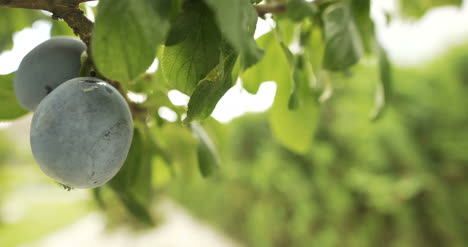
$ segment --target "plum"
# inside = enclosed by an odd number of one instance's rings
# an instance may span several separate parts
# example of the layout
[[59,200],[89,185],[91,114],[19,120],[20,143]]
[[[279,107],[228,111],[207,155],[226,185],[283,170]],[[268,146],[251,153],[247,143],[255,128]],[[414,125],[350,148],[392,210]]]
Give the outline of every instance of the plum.
[[48,40],[37,46],[26,55],[21,62],[14,79],[14,90],[18,101],[21,106],[30,111],[34,111],[37,106],[44,97],[62,83],[66,81],[79,76],[81,64],[80,59],[82,52],[86,50],[86,46],[80,39],[69,37],[56,37]]
[[74,188],[94,188],[104,184],[117,174],[127,157],[133,136],[133,122],[131,112],[127,103],[120,93],[109,84],[96,78],[81,77],[64,82],[42,100],[35,112],[31,123],[30,142],[34,157],[45,174],[64,185]]

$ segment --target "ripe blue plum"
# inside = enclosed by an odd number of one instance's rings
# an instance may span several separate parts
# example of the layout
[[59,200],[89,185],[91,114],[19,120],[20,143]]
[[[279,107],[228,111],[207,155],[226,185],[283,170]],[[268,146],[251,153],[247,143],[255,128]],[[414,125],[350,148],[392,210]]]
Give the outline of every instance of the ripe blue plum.
[[80,69],[81,65],[80,60],[81,54],[86,50],[86,46],[80,39],[69,37],[56,37],[50,39],[39,45],[29,52],[23,59],[15,75],[14,84],[14,90],[19,104],[24,108],[30,111],[34,111],[43,98],[62,83],[66,81],[79,76]]
[[120,93],[109,84],[101,80],[94,78],[81,77],[70,80],[62,84],[44,98],[38,106],[34,114],[31,126],[30,139],[33,154],[43,172],[58,182],[73,188],[93,188],[103,185],[116,175],[125,161],[130,147],[133,135],[133,122],[131,112],[127,103]]

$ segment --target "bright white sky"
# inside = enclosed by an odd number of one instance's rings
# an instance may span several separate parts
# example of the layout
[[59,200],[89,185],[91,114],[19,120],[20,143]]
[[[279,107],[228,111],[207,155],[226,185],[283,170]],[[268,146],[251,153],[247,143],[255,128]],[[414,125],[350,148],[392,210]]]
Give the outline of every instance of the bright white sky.
[[[377,24],[379,38],[388,51],[393,62],[400,65],[414,65],[425,61],[443,52],[451,45],[466,42],[468,38],[468,0],[464,1],[463,8],[445,7],[432,10],[419,20],[414,21],[395,18],[387,27],[382,9],[394,14],[397,8],[396,0],[374,0],[372,15]],[[222,122],[227,122],[248,112],[261,112],[266,110],[272,105],[277,86],[272,82],[267,82],[262,85],[257,95],[252,95],[245,91],[238,82],[219,102],[213,114],[216,119]],[[41,21],[34,23],[33,27],[22,30],[14,35],[14,45],[13,50],[0,53],[0,74],[7,74],[16,70],[22,58],[34,47],[50,38],[49,33],[51,27],[48,22]],[[173,91],[170,95],[171,100],[178,105],[187,105],[188,97],[177,92]],[[273,24],[267,21],[259,20],[256,37],[268,32]],[[173,122],[175,115],[168,109],[160,109],[159,114]],[[157,67],[157,62],[152,67],[153,72]]]
[[400,65],[414,65],[428,60],[444,52],[452,45],[460,44],[468,41],[468,0],[465,0],[461,8],[451,7],[443,7],[435,8],[426,13],[427,14],[417,21],[411,20],[404,20],[400,18],[396,18],[391,22],[389,26],[385,26],[385,18],[382,14],[381,9],[385,9],[391,12],[396,12],[397,6],[396,1],[392,0],[374,0],[373,12],[372,16],[378,25],[379,37],[385,47],[388,51],[393,62]]

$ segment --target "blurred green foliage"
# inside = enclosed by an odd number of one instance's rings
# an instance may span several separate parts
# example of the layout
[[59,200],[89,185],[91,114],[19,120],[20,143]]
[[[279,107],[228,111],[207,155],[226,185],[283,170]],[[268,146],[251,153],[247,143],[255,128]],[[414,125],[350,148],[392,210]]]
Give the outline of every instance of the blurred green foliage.
[[8,159],[12,149],[8,142],[4,140],[6,140],[5,134],[0,132],[0,166],[4,164]]
[[[175,180],[171,185],[171,195],[201,218],[209,221],[249,246],[321,246],[354,246],[358,247],[373,246],[423,247],[434,246],[468,246],[468,97],[468,46],[457,49],[429,64],[416,68],[395,69],[394,99],[382,118],[375,122],[369,120],[373,102],[373,89],[379,78],[374,65],[361,65],[354,70],[351,77],[334,75],[334,95],[321,106],[318,130],[313,138],[313,143],[306,154],[298,155],[282,147],[272,138],[267,114],[249,115],[239,118],[222,128],[210,132],[211,136],[218,144],[223,161],[218,176],[188,183]],[[208,130],[216,129],[209,125]]]
[[0,53],[6,50],[11,48],[13,44],[13,34],[18,31],[24,28],[31,26],[33,22],[43,19],[46,16],[39,12],[32,12],[27,10],[19,9],[14,9],[0,8],[0,23],[3,23],[0,27]]
[[399,4],[401,9],[401,12],[406,16],[418,18],[422,17],[426,12],[432,8],[436,7],[445,6],[461,6],[463,2],[463,0],[414,0],[410,1],[400,0]]

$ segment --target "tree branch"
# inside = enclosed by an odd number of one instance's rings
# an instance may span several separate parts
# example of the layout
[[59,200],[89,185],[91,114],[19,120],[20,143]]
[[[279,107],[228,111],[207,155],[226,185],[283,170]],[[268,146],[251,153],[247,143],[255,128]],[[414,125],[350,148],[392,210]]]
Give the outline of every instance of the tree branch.
[[79,4],[83,2],[93,1],[95,0],[0,0],[0,7],[17,8],[32,9],[43,10],[48,11],[52,13],[54,18],[61,18],[74,30],[75,34],[79,36],[86,44],[89,48],[92,31],[93,24],[90,20],[85,17],[83,13],[79,8]]
[[257,11],[258,16],[262,17],[266,15],[267,13],[278,14],[283,13],[287,11],[287,7],[286,4],[276,3],[270,3],[272,4],[267,4],[255,5],[255,7]]
[[95,0],[0,0],[0,7],[16,8],[35,9],[50,11],[55,7],[60,7],[58,6],[66,7],[64,6],[73,7],[78,6],[79,4],[83,2],[93,1]]
[[91,42],[92,32],[94,24],[84,15],[83,11],[76,6],[74,7],[64,7],[60,6],[53,9],[51,11],[53,14],[53,18],[60,18],[64,20],[73,30],[75,34],[79,36],[87,46],[88,48],[91,46]]

